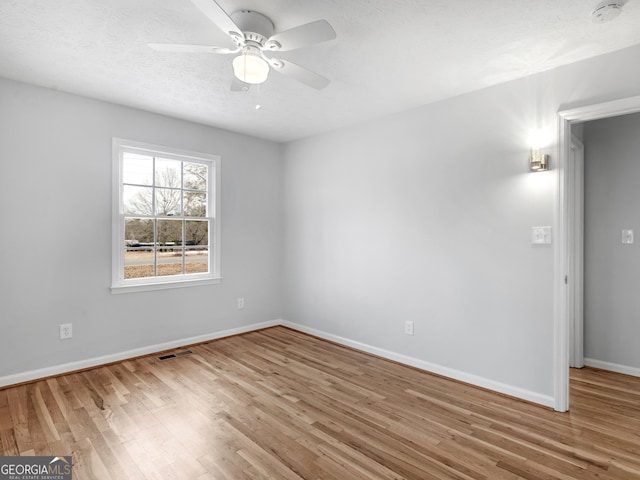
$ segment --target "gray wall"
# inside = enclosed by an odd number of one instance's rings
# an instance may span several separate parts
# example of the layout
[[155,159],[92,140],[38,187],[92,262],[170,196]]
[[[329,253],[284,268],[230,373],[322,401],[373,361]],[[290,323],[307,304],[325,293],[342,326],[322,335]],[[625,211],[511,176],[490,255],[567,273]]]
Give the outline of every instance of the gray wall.
[[[527,130],[542,126],[557,132],[557,110],[640,94],[640,47],[635,47],[360,125],[283,146],[182,121],[0,79],[0,215],[4,248],[0,248],[0,319],[0,377],[26,371],[282,318],[298,326],[399,355],[402,360],[418,360],[478,384],[551,405],[553,392],[553,356],[554,258],[556,245],[531,246],[531,226],[554,225],[558,172],[527,173]],[[111,140],[113,136],[222,155],[222,284],[204,287],[119,295],[110,295],[110,222]],[[74,340],[58,341],[58,323],[74,322]],[[404,320],[415,321],[415,336],[403,335]],[[552,170],[558,157],[555,137],[545,151],[552,155]],[[238,295],[248,299],[245,311],[234,308]]]
[[[557,136],[557,110],[640,94],[639,47],[603,56],[424,107],[370,123],[289,144],[285,150],[285,319],[304,327],[405,356],[486,385],[506,385],[505,391],[544,403],[553,395],[554,246],[531,245],[530,227],[553,225],[557,186],[557,172],[527,174],[527,129],[544,126]],[[415,336],[404,335],[404,320],[415,321]],[[552,169],[557,161],[557,137],[549,147]]]
[[[640,369],[640,231],[640,113],[584,123],[585,165],[585,356],[591,364],[595,361]],[[624,229],[634,229],[635,243],[631,245],[622,245],[620,232]]]
[[[128,108],[0,79],[0,223],[2,244],[0,248],[0,377],[232,329],[281,318],[281,146],[270,142]],[[111,137],[119,137],[222,156],[222,280],[221,284],[141,293],[111,294]],[[58,339],[58,324],[73,322],[74,338],[63,342]],[[236,297],[246,298],[246,309],[236,310]]]

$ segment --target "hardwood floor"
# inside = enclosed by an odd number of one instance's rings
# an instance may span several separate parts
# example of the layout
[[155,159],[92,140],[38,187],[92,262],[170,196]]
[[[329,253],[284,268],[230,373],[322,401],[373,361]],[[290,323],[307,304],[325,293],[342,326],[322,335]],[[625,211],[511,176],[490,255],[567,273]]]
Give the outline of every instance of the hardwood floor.
[[586,368],[571,372],[571,413],[562,414],[344,348],[282,327],[277,327],[191,347],[193,354],[161,362],[152,356],[0,390],[0,455],[73,455],[73,479],[316,479],[337,480],[360,479],[640,479],[640,379]]

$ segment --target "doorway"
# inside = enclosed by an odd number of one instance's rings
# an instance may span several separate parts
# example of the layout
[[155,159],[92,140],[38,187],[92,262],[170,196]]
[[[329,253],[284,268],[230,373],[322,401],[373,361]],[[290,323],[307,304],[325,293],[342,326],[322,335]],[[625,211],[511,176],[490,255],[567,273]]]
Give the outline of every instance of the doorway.
[[578,165],[580,147],[572,136],[572,124],[632,113],[640,112],[640,96],[559,111],[558,195],[556,209],[556,227],[558,242],[555,259],[554,385],[554,409],[563,412],[569,410],[569,365],[579,365],[583,355],[581,351],[583,340],[577,336],[583,336],[583,322],[582,315],[576,315],[577,304],[582,305],[582,269],[581,240],[582,236],[580,220],[576,218],[582,214],[577,202],[582,194],[582,171]]

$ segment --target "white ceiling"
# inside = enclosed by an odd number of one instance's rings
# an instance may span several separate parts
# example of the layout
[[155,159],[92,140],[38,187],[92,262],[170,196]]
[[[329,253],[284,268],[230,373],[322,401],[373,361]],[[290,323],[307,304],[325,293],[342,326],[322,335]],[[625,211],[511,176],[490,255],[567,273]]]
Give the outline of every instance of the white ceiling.
[[217,0],[228,14],[242,8],[258,11],[271,18],[277,31],[325,18],[337,31],[337,39],[304,49],[280,53],[279,57],[298,63],[331,79],[331,84],[320,92],[273,71],[257,93],[263,109],[255,110],[256,92],[230,92],[232,55],[161,53],[148,48],[147,43],[181,43],[231,46],[229,39],[188,0],[0,0],[0,76],[186,119],[279,142],[297,139],[425,104],[640,43],[640,0],[629,0],[618,19],[604,24],[592,23],[591,12],[599,0]]

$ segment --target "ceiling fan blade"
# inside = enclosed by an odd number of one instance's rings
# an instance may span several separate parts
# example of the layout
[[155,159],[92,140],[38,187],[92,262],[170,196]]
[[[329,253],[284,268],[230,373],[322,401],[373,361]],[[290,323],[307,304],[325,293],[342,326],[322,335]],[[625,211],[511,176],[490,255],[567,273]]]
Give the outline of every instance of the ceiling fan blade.
[[241,30],[224,10],[213,0],[191,0],[193,4],[197,7],[217,26],[225,33],[231,36],[234,40],[239,37],[242,41],[244,37]]
[[265,50],[284,51],[296,49],[330,40],[336,38],[336,33],[329,23],[324,20],[319,20],[289,29],[276,34],[269,38],[265,45]]
[[240,51],[240,48],[232,49],[220,47],[201,45],[179,44],[167,44],[149,43],[148,46],[153,49],[158,51],[169,52],[203,53],[230,54]]
[[246,92],[250,89],[251,85],[247,83],[243,82],[236,77],[235,76],[232,78],[231,87],[231,91],[239,91]]
[[291,62],[278,59],[270,59],[269,62],[275,71],[299,81],[310,87],[320,90],[326,87],[330,82],[330,80],[297,64]]

